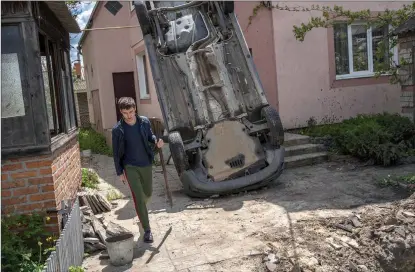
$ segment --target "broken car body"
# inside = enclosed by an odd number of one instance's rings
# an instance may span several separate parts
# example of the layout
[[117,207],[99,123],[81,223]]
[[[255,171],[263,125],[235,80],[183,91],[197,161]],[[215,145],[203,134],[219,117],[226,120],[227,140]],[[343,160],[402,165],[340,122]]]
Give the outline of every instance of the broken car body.
[[157,94],[164,120],[173,161],[186,193],[191,196],[200,197],[244,191],[264,186],[276,179],[282,172],[284,165],[284,132],[278,112],[269,105],[239,24],[233,10],[233,2],[218,2],[208,1],[182,2],[134,1],[135,8],[147,50]]

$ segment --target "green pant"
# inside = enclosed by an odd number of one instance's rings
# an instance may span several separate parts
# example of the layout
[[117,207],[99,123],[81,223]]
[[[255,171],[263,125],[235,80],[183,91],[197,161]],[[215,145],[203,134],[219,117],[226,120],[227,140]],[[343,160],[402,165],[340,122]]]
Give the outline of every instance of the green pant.
[[148,211],[146,205],[152,194],[152,166],[142,167],[138,167],[129,165],[125,165],[125,170],[127,178],[132,194],[137,214],[140,221],[145,231],[150,230],[150,226],[149,222]]

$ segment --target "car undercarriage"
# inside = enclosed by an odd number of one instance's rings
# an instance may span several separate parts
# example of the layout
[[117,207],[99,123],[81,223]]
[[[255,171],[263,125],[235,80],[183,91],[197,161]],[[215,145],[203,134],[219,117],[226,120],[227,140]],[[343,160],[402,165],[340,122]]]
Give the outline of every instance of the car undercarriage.
[[206,197],[231,193],[253,189],[266,185],[276,179],[281,173],[284,167],[284,132],[278,111],[269,105],[243,34],[234,11],[234,4],[230,1],[161,2],[157,1],[135,1],[134,4],[146,47],[156,91],[168,136],[168,141],[173,161],[186,193],[194,197]]

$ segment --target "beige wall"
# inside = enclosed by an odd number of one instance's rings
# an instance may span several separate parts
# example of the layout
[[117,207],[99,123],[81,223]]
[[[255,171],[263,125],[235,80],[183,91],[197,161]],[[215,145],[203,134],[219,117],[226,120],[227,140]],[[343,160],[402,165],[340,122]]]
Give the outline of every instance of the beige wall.
[[[129,38],[129,29],[113,29],[115,30],[96,31],[96,38],[95,42],[100,46],[97,46],[97,53],[100,57],[99,60],[100,72],[99,76],[100,86],[100,96],[102,113],[103,127],[105,129],[111,129],[117,121],[115,100],[112,73],[121,72],[129,72],[133,71],[133,64],[129,49],[130,49],[128,42]],[[98,12],[94,22],[94,27],[127,26],[129,25],[129,19],[130,11],[128,2],[122,2],[125,8],[122,8],[115,17],[102,6],[101,12]]]
[[267,9],[260,10],[254,24],[249,25],[249,18],[252,14],[252,11],[261,1],[252,1],[248,2],[235,2],[235,12],[249,48],[252,48],[253,59],[268,100],[269,104],[278,108],[278,96],[276,70],[276,65],[274,40],[272,35],[273,31],[272,12]]
[[[262,9],[253,20],[252,25],[247,28],[250,15],[257,2],[236,2],[235,7],[237,16],[248,45],[252,50],[255,63],[270,104],[279,108],[285,128],[293,128],[307,125],[307,119],[314,118],[319,122],[326,121],[335,121],[354,116],[360,113],[370,113],[386,111],[399,113],[400,107],[399,103],[400,87],[389,85],[385,77],[378,80],[371,78],[344,80],[335,80],[334,69],[334,48],[332,38],[333,30],[317,29],[308,33],[304,42],[297,41],[293,34],[293,26],[307,22],[311,15],[319,15],[315,12],[294,12]],[[140,28],[121,29],[90,32],[83,45],[83,55],[89,90],[100,89],[103,129],[110,129],[116,121],[112,72],[134,71],[137,102],[139,114],[151,117],[162,117],[147,56],[147,70],[150,99],[140,100],[135,54],[145,51]],[[126,25],[139,25],[134,11],[122,8],[116,17],[109,13],[101,4],[94,19],[93,27],[121,26]],[[380,2],[346,3],[336,2],[337,5],[358,10],[369,8],[373,11],[382,11],[388,8],[398,8],[403,4]],[[305,6],[313,4],[306,2],[293,3],[289,5]],[[94,77],[91,78],[90,64],[94,65]],[[93,121],[92,110],[90,109],[91,121]],[[314,4],[327,5],[329,2]]]
[[[142,35],[141,29],[132,28],[130,29],[131,47],[131,56],[133,56],[134,70],[135,86],[136,90],[137,104],[138,113],[145,116],[149,117],[153,117],[162,118],[161,110],[158,101],[153,79],[150,65],[148,56],[146,59],[147,79],[148,89],[149,87],[150,98],[146,99],[140,99],[140,93],[138,81],[137,65],[135,56],[138,54],[143,54],[143,53],[147,55]],[[130,25],[138,25],[138,21],[137,17],[133,11],[130,18]]]
[[[332,30],[322,29],[314,29],[306,35],[304,43],[297,41],[293,34],[293,26],[308,22],[311,15],[318,16],[318,12],[296,12],[280,11],[273,9],[273,23],[277,73],[278,95],[281,116],[285,128],[291,128],[305,126],[309,117],[314,117],[318,122],[325,121],[334,121],[354,116],[360,113],[375,113],[384,111],[393,112],[400,112],[399,103],[400,87],[389,85],[385,79],[376,80],[372,79],[335,80],[334,71],[334,49],[332,41]],[[359,10],[368,8],[372,11],[382,11],[388,8],[395,8],[400,7],[402,3],[389,4],[385,2],[360,2],[347,3],[335,2],[347,9]],[[304,6],[308,4],[304,2],[294,3],[290,1],[290,5]],[[328,3],[314,3],[313,4],[327,5]]]
[[[83,48],[84,65],[88,67],[87,72],[87,76],[89,91],[99,89],[100,102],[102,113],[102,123],[104,130],[110,130],[116,122],[116,109],[112,73],[121,72],[131,72],[134,68],[133,59],[130,53],[130,30],[128,29],[99,30],[91,31],[87,36]],[[98,8],[93,19],[93,28],[97,28],[119,26],[129,26],[130,10],[128,2],[121,2],[125,6],[114,16],[104,8],[104,1]],[[92,63],[94,72],[93,77],[89,68]]]
[[[99,67],[97,64],[97,59],[95,54],[94,45],[94,33],[91,32],[86,38],[83,45],[82,50],[82,54],[84,69],[85,76],[87,84],[88,107],[90,114],[90,122],[95,124],[95,118],[92,103],[91,91],[99,88],[98,79],[99,71]],[[92,73],[91,66],[93,69],[93,76]]]

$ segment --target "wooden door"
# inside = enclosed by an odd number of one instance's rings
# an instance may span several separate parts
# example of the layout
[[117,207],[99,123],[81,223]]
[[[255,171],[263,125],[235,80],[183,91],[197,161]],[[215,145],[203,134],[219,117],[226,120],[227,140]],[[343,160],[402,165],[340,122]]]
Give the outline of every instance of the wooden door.
[[124,97],[132,97],[136,102],[137,103],[135,91],[134,77],[134,73],[132,72],[125,72],[121,73],[113,73],[113,78],[114,92],[116,111],[117,116],[117,120],[121,120],[121,114],[118,109],[117,103],[119,98]]

